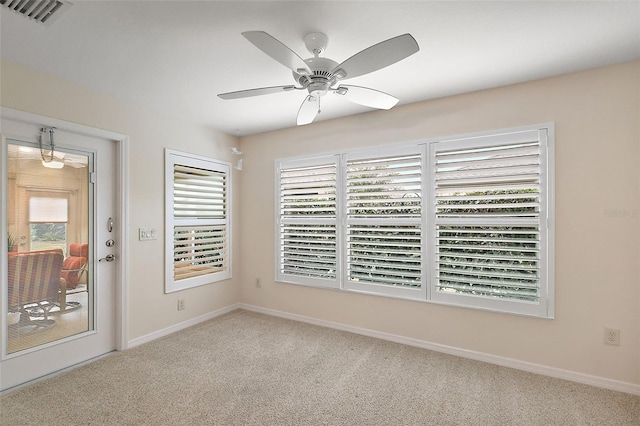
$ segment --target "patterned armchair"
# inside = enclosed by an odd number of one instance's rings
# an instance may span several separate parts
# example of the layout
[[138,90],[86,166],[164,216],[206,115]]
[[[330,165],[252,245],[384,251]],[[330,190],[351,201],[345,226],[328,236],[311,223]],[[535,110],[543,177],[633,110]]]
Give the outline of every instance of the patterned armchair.
[[[65,306],[66,298],[66,282],[61,276],[63,257],[62,250],[48,250],[31,252],[9,253],[8,260],[8,291],[9,311],[21,311],[20,323],[41,326],[55,325],[55,321],[48,319],[49,310],[59,304],[61,308]],[[38,304],[44,312],[44,320],[31,321],[29,314],[24,307],[31,304]]]

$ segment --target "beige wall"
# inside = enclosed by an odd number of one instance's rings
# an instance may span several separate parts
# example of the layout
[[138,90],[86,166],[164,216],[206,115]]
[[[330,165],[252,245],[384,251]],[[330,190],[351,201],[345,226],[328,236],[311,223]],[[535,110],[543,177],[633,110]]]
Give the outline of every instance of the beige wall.
[[[636,384],[640,383],[640,173],[640,61],[517,85],[398,107],[392,110],[376,112],[243,138],[244,163],[243,180],[240,190],[242,234],[240,238],[242,301],[253,305],[403,336],[454,347]],[[274,159],[381,144],[390,144],[535,124],[554,122],[556,126],[556,193],[555,320],[549,320],[313,288],[274,282],[275,213],[274,198]],[[603,327],[620,328],[622,344],[618,347],[603,345]],[[623,217],[609,217],[611,211],[627,215]],[[256,288],[255,278],[261,278],[262,288]]]
[[[130,223],[129,230],[130,246],[129,269],[129,339],[134,339],[198,317],[238,302],[239,262],[235,262],[234,279],[169,294],[164,294],[164,147],[233,162],[230,149],[240,142],[234,137],[187,123],[130,105],[109,97],[92,92],[57,78],[12,63],[2,62],[1,67],[1,106],[129,135],[129,175]],[[139,227],[154,227],[159,238],[154,241],[138,241]],[[234,235],[236,242],[240,232],[238,217],[239,207],[236,197]],[[186,310],[177,312],[177,298],[185,298]],[[234,171],[234,185],[239,186],[240,174]],[[233,247],[237,251],[238,243]]]
[[[640,216],[609,217],[607,211],[635,212],[640,208],[640,61],[524,84],[409,105],[378,112],[243,138],[244,171],[234,171],[234,279],[169,295],[163,293],[164,226],[163,151],[165,147],[234,162],[229,148],[238,144],[237,138],[161,115],[73,85],[58,78],[6,62],[1,64],[0,105],[125,134],[130,137],[130,216],[129,339],[135,339],[240,301],[264,307],[538,364],[640,384]],[[274,162],[276,158],[381,144],[389,144],[548,122],[556,123],[556,319],[548,320],[275,283],[274,260]],[[615,347],[602,344],[604,326],[621,329],[622,345]],[[159,232],[157,241],[138,242],[138,227],[154,227]],[[185,297],[187,309],[178,313],[175,300]],[[255,287],[255,278],[261,278],[262,288]]]

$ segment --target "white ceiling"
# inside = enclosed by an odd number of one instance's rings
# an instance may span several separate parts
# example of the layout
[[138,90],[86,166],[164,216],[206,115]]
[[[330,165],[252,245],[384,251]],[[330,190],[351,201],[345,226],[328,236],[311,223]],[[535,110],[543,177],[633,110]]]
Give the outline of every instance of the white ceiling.
[[[382,70],[344,82],[374,88],[396,96],[404,104],[536,79],[640,58],[640,1],[572,2],[512,1],[508,2],[406,1],[86,1],[72,0],[73,6],[49,27],[29,21],[13,12],[1,8],[0,57],[55,75],[117,98],[232,134],[245,135],[294,126],[298,109],[305,96],[303,90],[235,100],[220,100],[217,93],[253,88],[294,84],[289,70],[266,55],[240,35],[242,31],[265,30],[304,58],[310,57],[302,39],[307,32],[320,31],[328,35],[329,43],[324,55],[340,63],[357,52],[374,44],[403,33],[411,33],[420,45],[419,53]],[[335,96],[325,96],[317,121],[366,112],[368,108],[349,103]]]

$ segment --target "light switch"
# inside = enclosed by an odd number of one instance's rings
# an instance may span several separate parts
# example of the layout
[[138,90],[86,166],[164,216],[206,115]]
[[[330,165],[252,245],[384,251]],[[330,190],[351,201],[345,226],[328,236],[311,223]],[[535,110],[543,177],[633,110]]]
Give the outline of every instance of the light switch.
[[156,233],[155,228],[139,228],[139,241],[157,240]]

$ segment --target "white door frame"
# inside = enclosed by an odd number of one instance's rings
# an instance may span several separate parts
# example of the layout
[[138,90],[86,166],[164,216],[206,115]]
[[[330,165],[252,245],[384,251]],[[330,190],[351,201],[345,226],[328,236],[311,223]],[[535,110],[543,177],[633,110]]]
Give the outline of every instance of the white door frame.
[[[115,185],[116,203],[115,207],[121,222],[116,228],[117,234],[113,236],[119,242],[118,247],[119,260],[116,264],[115,281],[115,292],[116,306],[115,312],[116,350],[121,351],[129,348],[128,327],[128,309],[129,267],[128,263],[129,243],[129,181],[128,177],[129,143],[129,137],[123,134],[91,127],[0,106],[0,117],[4,119],[56,128],[83,135],[113,140],[116,145],[116,156]],[[0,228],[3,236],[6,231],[6,220],[0,220]],[[6,173],[2,173],[0,189],[6,187]],[[2,211],[6,212],[6,198],[2,192]]]

